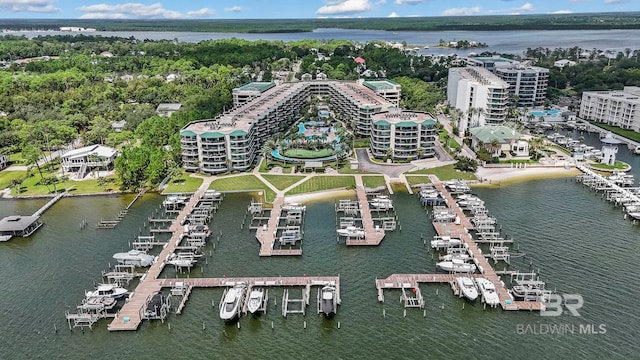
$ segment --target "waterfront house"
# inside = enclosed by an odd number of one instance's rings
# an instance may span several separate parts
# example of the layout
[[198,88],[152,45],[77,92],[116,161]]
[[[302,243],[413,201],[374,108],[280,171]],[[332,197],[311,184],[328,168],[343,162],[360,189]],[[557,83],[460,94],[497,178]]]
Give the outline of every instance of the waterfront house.
[[160,103],[156,109],[156,111],[157,115],[161,117],[171,117],[171,115],[180,109],[182,105],[179,103]]
[[4,169],[4,168],[8,167],[9,163],[8,155],[0,154],[0,170]]
[[488,126],[478,127],[470,129],[472,136],[471,148],[477,152],[482,146],[494,157],[499,157],[504,153],[519,158],[528,158],[529,154],[529,147],[528,142],[521,140],[522,135],[513,129],[505,126],[500,126],[490,125]]
[[113,168],[113,164],[117,154],[117,150],[116,149],[100,145],[92,145],[69,151],[61,156],[63,170],[66,172],[77,172],[77,178],[82,179],[88,173],[95,169],[100,170],[108,170]]

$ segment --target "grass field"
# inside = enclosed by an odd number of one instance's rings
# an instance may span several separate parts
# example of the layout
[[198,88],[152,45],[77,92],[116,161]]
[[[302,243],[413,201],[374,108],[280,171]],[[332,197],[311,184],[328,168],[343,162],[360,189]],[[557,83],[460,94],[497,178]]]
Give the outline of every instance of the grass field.
[[617,134],[637,142],[640,142],[640,133],[636,132],[632,130],[623,129],[618,127],[596,122],[589,122],[592,124],[599,127],[612,132],[613,133]]
[[0,173],[0,189],[4,189],[11,186],[11,182],[16,179],[21,179],[25,177],[26,175],[26,171],[3,171],[1,172]]
[[590,167],[594,169],[601,170],[621,170],[625,169],[630,166],[629,165],[621,161],[616,161],[614,165],[613,166],[605,164],[597,163],[593,163],[589,164]]
[[268,181],[279,190],[283,190],[288,187],[303,179],[305,176],[297,175],[270,175],[266,174],[261,176]]
[[[27,196],[42,195],[46,195],[61,191],[66,188],[75,187],[69,192],[72,194],[92,194],[106,192],[119,191],[115,176],[111,176],[105,177],[105,183],[99,186],[97,179],[91,179],[80,181],[69,180],[65,182],[61,181],[55,184],[55,189],[53,185],[46,186],[40,184],[41,180],[40,174],[36,171],[32,171],[29,177],[26,177],[27,171],[4,171],[0,173],[0,190],[10,186],[13,179],[23,179],[20,189],[20,193],[17,192],[15,188],[12,188],[12,195]],[[48,177],[52,175],[48,172],[43,170],[43,176]]]
[[413,176],[406,176],[407,181],[411,186],[419,184],[426,184],[431,182],[427,175],[415,175]]
[[[442,129],[438,131],[438,135],[441,142],[446,148],[447,143],[446,136],[448,133],[446,130]],[[452,138],[450,138],[448,144],[449,147],[453,149],[459,149],[462,147],[461,146],[457,141]]]
[[453,165],[447,165],[445,166],[427,169],[418,170],[407,173],[408,175],[413,174],[432,174],[436,175],[439,179],[444,181],[453,179],[474,180],[478,180],[474,173],[468,172],[462,172],[455,169]]
[[312,150],[304,149],[287,149],[283,155],[287,157],[305,159],[312,159],[324,157],[329,156],[334,154],[334,151],[330,149],[324,149],[316,151]]
[[236,176],[221,178],[213,181],[209,188],[224,192],[225,191],[251,191],[260,190],[265,191],[266,201],[271,202],[275,199],[275,193],[270,188],[254,175],[245,175],[241,176]]
[[191,177],[188,173],[183,172],[180,177],[170,180],[166,188],[162,193],[194,193],[203,182],[202,178]]
[[383,176],[363,176],[363,182],[365,187],[374,188],[381,186],[386,186],[386,182]]
[[350,189],[355,188],[355,179],[351,176],[316,176],[306,181],[289,191],[286,195],[293,195],[324,190],[345,188]]

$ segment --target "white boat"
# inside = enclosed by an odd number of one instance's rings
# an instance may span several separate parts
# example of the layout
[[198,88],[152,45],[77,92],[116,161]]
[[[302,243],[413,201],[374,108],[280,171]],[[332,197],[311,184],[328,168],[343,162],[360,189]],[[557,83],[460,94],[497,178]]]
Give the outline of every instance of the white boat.
[[322,288],[321,295],[321,311],[326,317],[330,317],[336,313],[337,303],[336,291],[335,287],[327,285]]
[[243,304],[245,296],[246,290],[246,284],[242,283],[238,283],[233,287],[228,289],[224,294],[221,300],[220,305],[220,319],[227,321],[231,321],[237,318],[241,311]]
[[362,238],[365,237],[365,233],[363,229],[353,226],[347,226],[346,228],[337,230],[337,234],[341,236],[350,237]]
[[137,250],[129,250],[131,251],[121,253],[117,253],[112,256],[119,264],[124,265],[132,265],[140,267],[145,267],[149,266],[153,263],[154,259],[153,255],[148,255],[146,252]]
[[185,267],[190,268],[194,266],[198,262],[198,258],[202,256],[191,253],[172,253],[168,255],[166,263],[178,267]]
[[248,301],[247,310],[252,314],[256,314],[261,311],[262,306],[265,301],[265,292],[263,288],[252,288],[251,292],[250,292]]
[[435,249],[442,249],[452,247],[457,247],[461,245],[462,244],[462,240],[458,238],[452,238],[449,236],[435,236],[433,241],[432,239],[431,243],[431,247]]
[[212,189],[210,190],[206,190],[202,197],[202,199],[217,199],[221,197],[222,195],[222,193],[218,191]]
[[290,212],[295,211],[299,212],[303,212],[306,210],[306,206],[299,203],[287,203],[282,206],[282,211]]
[[189,200],[189,197],[181,195],[168,195],[163,202],[163,206],[167,207],[168,206],[173,206],[186,204]]
[[127,294],[128,290],[124,288],[120,287],[115,284],[99,284],[94,291],[86,291],[85,296],[87,298],[94,298],[109,297],[115,299],[121,298]]
[[456,259],[464,261],[469,261],[473,258],[467,253],[457,253],[453,254],[448,254],[440,256],[439,260],[444,261],[450,261],[454,259]]
[[493,307],[497,306],[500,302],[499,296],[496,291],[494,284],[490,281],[484,278],[476,278],[475,280],[479,290],[482,296],[483,301],[488,305]]
[[634,154],[640,155],[640,146],[636,146],[634,150]]
[[114,308],[117,303],[117,299],[112,297],[100,296],[91,296],[93,297],[88,297],[83,300],[80,306],[84,309],[91,310],[103,310],[101,309],[108,310]]
[[640,220],[640,211],[636,211],[634,212],[630,212],[626,214],[629,217],[633,220]]
[[471,263],[464,262],[463,260],[457,259],[453,259],[450,261],[444,261],[436,263],[436,266],[441,269],[448,272],[461,273],[474,273],[476,270],[476,265]]
[[473,302],[478,296],[478,292],[475,283],[471,277],[457,277],[456,280],[461,297],[462,296]]

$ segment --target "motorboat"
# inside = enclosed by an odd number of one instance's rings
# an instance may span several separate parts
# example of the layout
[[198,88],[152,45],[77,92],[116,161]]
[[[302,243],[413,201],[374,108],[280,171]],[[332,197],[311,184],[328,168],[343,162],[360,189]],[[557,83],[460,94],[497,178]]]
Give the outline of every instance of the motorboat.
[[334,286],[327,285],[322,288],[321,293],[321,310],[325,317],[330,317],[336,313],[337,304],[336,289]]
[[516,300],[522,300],[529,301],[533,300],[537,301],[545,298],[546,295],[550,293],[550,291],[544,289],[545,283],[541,281],[518,281],[516,285],[512,286],[511,293]]
[[220,319],[227,321],[232,321],[238,317],[239,317],[243,304],[247,287],[245,283],[238,283],[231,288],[227,289],[223,295],[220,304]]
[[458,238],[453,238],[449,236],[436,236],[433,238],[435,239],[431,241],[431,247],[434,249],[443,249],[451,247],[457,247],[461,245],[462,244],[462,240]]
[[197,260],[202,256],[197,254],[191,253],[172,253],[168,255],[166,263],[178,267],[182,267],[191,268],[199,261]]
[[131,251],[121,253],[117,253],[112,256],[119,264],[124,265],[133,265],[139,267],[145,267],[149,266],[153,263],[154,259],[153,255],[148,255],[146,252],[138,250],[129,250]]
[[449,261],[443,261],[436,263],[436,266],[441,269],[448,272],[461,273],[474,273],[476,270],[476,264],[468,263],[462,260],[458,259],[453,259]]
[[607,178],[615,184],[622,187],[629,187],[633,186],[635,181],[634,179],[634,175],[621,172],[616,172],[611,175]]
[[371,200],[370,203],[371,206],[378,209],[393,209],[393,202],[388,196],[384,195],[378,195]]
[[222,195],[222,193],[218,191],[211,189],[210,190],[206,190],[202,197],[202,199],[219,199]]
[[166,312],[166,305],[168,301],[163,292],[159,291],[153,293],[151,297],[147,303],[144,312],[144,317],[149,319],[161,317],[163,316],[163,307]]
[[640,220],[640,211],[636,211],[634,212],[630,212],[625,215],[629,217],[633,220]]
[[634,150],[634,154],[640,155],[640,145],[638,146],[636,146]]
[[189,197],[181,195],[168,195],[163,202],[163,207],[168,207],[182,205],[186,204],[189,200]]
[[287,203],[282,206],[282,211],[289,212],[303,212],[306,210],[306,206],[299,203]]
[[282,234],[279,238],[279,240],[280,244],[284,245],[288,244],[291,245],[295,245],[297,242],[302,240],[302,235],[300,231],[301,230],[293,230],[289,229],[291,230],[284,230]]
[[454,259],[458,259],[467,262],[465,261],[469,261],[473,258],[467,253],[455,253],[453,254],[448,254],[440,256],[439,260],[444,261],[450,261]]
[[114,308],[117,303],[117,299],[112,297],[100,296],[91,296],[91,297],[84,298],[80,307],[89,310],[110,310]]
[[128,290],[119,286],[115,284],[101,284],[96,287],[96,289],[92,291],[87,291],[85,294],[86,298],[98,298],[109,297],[115,299],[121,298],[127,294]]
[[451,192],[456,194],[461,193],[467,193],[471,191],[470,187],[462,180],[450,180],[452,181],[448,181],[444,182],[445,187]]
[[247,310],[252,314],[256,314],[260,312],[266,299],[266,291],[262,288],[252,288],[251,292],[250,292],[248,301]]
[[205,237],[209,237],[211,234],[210,227],[209,229],[208,225],[202,224],[196,224],[192,225],[183,225],[184,233],[190,235],[200,235],[204,233]]
[[469,300],[473,301],[477,298],[478,294],[477,288],[475,283],[471,277],[459,277],[455,279],[461,296],[463,296]]
[[353,226],[347,226],[346,228],[340,229],[337,230],[337,234],[341,236],[350,237],[362,238],[365,237],[365,232],[363,229]]
[[499,296],[497,292],[494,284],[490,281],[484,278],[476,278],[475,280],[483,300],[486,304],[492,307],[497,306],[500,302]]

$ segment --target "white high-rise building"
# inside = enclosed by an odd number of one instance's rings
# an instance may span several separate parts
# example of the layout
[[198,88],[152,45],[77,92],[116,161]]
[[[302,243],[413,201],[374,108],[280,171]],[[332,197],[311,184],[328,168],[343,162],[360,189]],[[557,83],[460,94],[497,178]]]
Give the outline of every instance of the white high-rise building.
[[533,66],[516,65],[512,67],[499,67],[495,69],[494,73],[501,79],[505,81],[509,84],[509,93],[518,97],[518,107],[528,107],[543,106],[546,99],[549,76],[549,70],[545,68]]
[[622,128],[640,132],[640,87],[629,86],[620,91],[587,91],[583,92],[580,108],[579,117],[583,119],[606,123],[612,125]]
[[465,133],[467,129],[488,124],[500,124],[504,122],[507,112],[509,88],[508,83],[502,80],[488,70],[478,67],[466,67],[462,68],[449,68],[448,78],[447,97],[450,106],[460,110],[464,113],[457,125],[461,135]]

